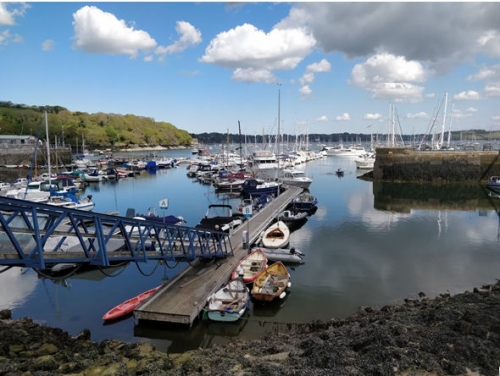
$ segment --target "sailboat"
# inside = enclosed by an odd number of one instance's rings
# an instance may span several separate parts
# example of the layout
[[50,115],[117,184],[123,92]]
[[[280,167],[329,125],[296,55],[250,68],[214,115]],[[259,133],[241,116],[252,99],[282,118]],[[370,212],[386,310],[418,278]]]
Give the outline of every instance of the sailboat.
[[[77,168],[80,169],[84,169],[86,168],[94,165],[90,158],[94,155],[88,151],[85,146],[85,141],[83,133],[82,134],[82,153],[78,156],[74,162]],[[78,151],[78,147],[77,145],[77,149]]]
[[37,181],[29,182],[26,188],[19,190],[14,190],[7,192],[6,196],[29,201],[36,202],[68,208],[89,211],[93,210],[95,205],[90,194],[83,200],[78,199],[73,192],[67,190],[63,185],[63,181],[52,176],[50,151],[47,112],[44,112],[46,133],[46,147],[48,170],[47,179],[43,181]]

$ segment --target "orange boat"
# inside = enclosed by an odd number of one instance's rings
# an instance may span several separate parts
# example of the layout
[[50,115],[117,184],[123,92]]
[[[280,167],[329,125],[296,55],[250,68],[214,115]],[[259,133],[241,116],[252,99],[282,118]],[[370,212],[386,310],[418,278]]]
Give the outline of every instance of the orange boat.
[[162,286],[158,286],[154,288],[144,292],[116,306],[110,310],[103,316],[103,320],[108,321],[117,319],[128,314],[132,313],[135,308],[146,299],[158,290]]
[[255,300],[270,302],[278,297],[282,300],[286,295],[285,289],[291,286],[290,280],[290,276],[287,269],[281,261],[278,261],[265,269],[255,280],[252,289],[251,294]]

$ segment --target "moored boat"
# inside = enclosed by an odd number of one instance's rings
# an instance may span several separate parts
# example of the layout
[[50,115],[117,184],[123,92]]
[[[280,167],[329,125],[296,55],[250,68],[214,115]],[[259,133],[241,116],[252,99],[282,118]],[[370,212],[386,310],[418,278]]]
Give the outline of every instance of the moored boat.
[[93,168],[83,173],[83,180],[87,182],[98,182],[102,181],[103,177],[102,171],[101,171],[96,168]]
[[273,181],[266,182],[261,180],[255,179],[247,179],[241,186],[242,195],[247,197],[251,197],[260,196],[263,194],[271,195],[277,197],[279,193],[282,183]]
[[488,188],[493,191],[500,193],[500,176],[491,176],[488,181],[485,185]]
[[50,196],[46,202],[47,204],[55,206],[62,207],[70,209],[76,209],[86,211],[92,211],[95,207],[95,202],[92,201],[92,195],[88,195],[85,197],[80,199],[73,194],[69,192],[55,192],[51,187],[51,192]]
[[241,259],[232,272],[231,279],[236,279],[240,278],[246,283],[252,283],[259,274],[266,269],[267,265],[267,258],[264,252],[260,249],[255,249],[247,255]]
[[282,262],[277,262],[267,267],[255,280],[251,292],[252,297],[257,300],[269,302],[277,298],[283,299],[286,295],[286,288],[291,286],[289,273],[285,266]]
[[164,216],[158,215],[156,207],[152,207],[154,206],[148,208],[147,212],[143,214],[136,214],[134,208],[128,208],[126,216],[130,218],[142,219],[155,222],[172,225],[181,225],[186,222],[182,216],[166,215]]
[[287,225],[282,221],[277,221],[270,226],[263,232],[261,240],[262,245],[267,248],[283,248],[287,246],[289,242],[290,231]]
[[136,296],[121,303],[110,310],[103,316],[103,320],[108,321],[117,319],[129,314],[145,300],[155,293],[161,286],[158,286],[154,288],[146,291]]
[[309,188],[313,181],[312,179],[306,176],[304,170],[292,169],[284,169],[280,174],[279,180],[284,184],[292,186],[296,186],[305,189]]
[[357,169],[372,170],[374,169],[375,159],[375,154],[371,153],[373,154],[365,154],[358,157],[355,161],[356,167]]
[[244,313],[248,307],[250,299],[250,293],[244,282],[240,279],[236,279],[230,281],[220,289],[208,297],[206,311],[209,319],[214,321],[233,322],[238,320]]
[[280,221],[284,222],[288,227],[291,232],[301,227],[307,221],[308,213],[304,211],[285,210],[279,214],[277,218]]
[[241,213],[237,212],[233,212],[232,206],[227,204],[211,204],[208,208],[205,217],[194,227],[201,229],[220,231],[228,232],[233,229],[242,224],[247,218]]
[[259,247],[253,249],[259,249],[263,251],[269,261],[275,262],[280,261],[284,263],[304,263],[303,259],[306,255],[304,253],[298,250],[293,247],[289,248],[271,249],[267,248]]
[[316,197],[307,192],[305,192],[300,194],[293,199],[288,206],[288,208],[297,211],[304,211],[309,212],[313,210],[317,207],[318,201]]

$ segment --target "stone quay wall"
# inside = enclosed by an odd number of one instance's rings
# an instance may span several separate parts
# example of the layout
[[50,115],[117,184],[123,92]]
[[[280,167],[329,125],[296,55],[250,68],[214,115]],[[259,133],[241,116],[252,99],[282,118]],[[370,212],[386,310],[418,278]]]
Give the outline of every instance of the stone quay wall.
[[380,180],[410,182],[483,182],[488,180],[490,176],[500,175],[500,151],[418,151],[408,148],[376,148],[376,159],[373,172],[373,180]]
[[[17,145],[14,147],[4,147],[0,148],[0,167],[11,166],[29,166],[33,163],[34,149],[33,145]],[[72,163],[71,148],[50,148],[51,165],[69,165]],[[36,154],[36,165],[47,165],[47,152],[45,147],[39,147]]]

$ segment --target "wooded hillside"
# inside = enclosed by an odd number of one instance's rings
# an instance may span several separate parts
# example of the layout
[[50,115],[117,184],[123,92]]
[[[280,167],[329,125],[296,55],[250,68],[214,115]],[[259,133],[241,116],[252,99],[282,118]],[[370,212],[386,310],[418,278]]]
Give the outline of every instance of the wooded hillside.
[[54,143],[57,137],[57,144],[72,145],[81,145],[83,138],[87,147],[94,148],[100,147],[155,146],[189,146],[192,142],[192,137],[187,131],[181,130],[169,123],[163,122],[157,122],[152,118],[133,115],[129,114],[123,115],[100,113],[89,114],[84,112],[72,112],[63,107],[57,106],[29,106],[0,101],[0,134],[19,135],[31,135],[45,139],[45,133],[44,110],[48,113],[49,142]]

